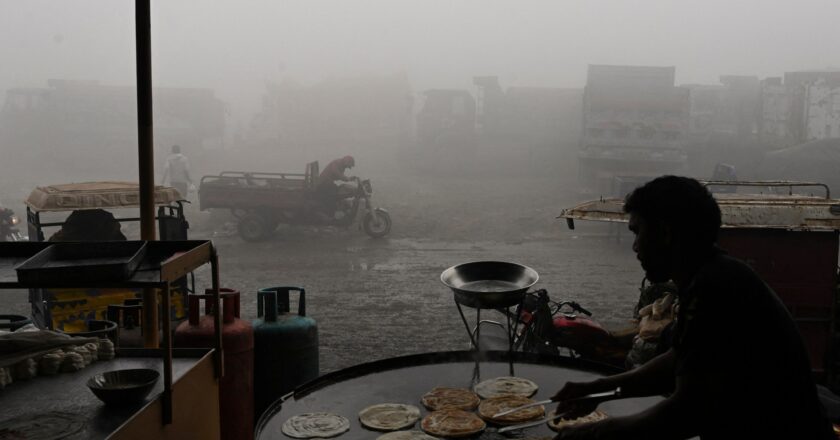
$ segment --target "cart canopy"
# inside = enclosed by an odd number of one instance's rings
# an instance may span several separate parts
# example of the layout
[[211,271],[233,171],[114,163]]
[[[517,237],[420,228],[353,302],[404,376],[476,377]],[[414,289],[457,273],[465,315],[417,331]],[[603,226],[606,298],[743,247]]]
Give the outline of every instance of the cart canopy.
[[[794,230],[840,230],[840,200],[831,198],[827,192],[824,196],[814,196],[791,193],[785,194],[765,194],[717,193],[715,197],[720,207],[722,216],[722,228],[764,228]],[[614,222],[629,222],[629,217],[623,210],[624,200],[616,198],[604,198],[596,200],[588,201],[563,210],[558,218],[565,218],[573,228],[573,220],[584,220]],[[801,182],[732,182],[737,186],[763,187],[812,186],[823,186],[819,184]]]
[[[24,203],[35,212],[54,212],[96,209],[131,208],[139,208],[139,184],[132,182],[104,181],[106,182],[87,182],[35,187]],[[165,206],[184,199],[175,188],[162,186],[156,186],[154,196],[154,204],[160,206]]]

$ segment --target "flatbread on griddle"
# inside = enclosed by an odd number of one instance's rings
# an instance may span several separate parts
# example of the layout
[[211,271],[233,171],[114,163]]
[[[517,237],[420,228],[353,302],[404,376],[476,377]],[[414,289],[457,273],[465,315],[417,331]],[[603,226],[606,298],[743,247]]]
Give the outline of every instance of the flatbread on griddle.
[[450,408],[471,411],[478,407],[481,399],[478,395],[465,388],[436,387],[422,397],[421,401],[424,406],[431,411],[433,411]]
[[315,438],[329,438],[338,436],[349,430],[350,426],[350,421],[346,418],[335,414],[327,413],[303,413],[305,414],[296,415],[285,421],[281,429],[284,434],[290,437],[302,439]]
[[485,399],[505,395],[515,395],[527,397],[533,396],[538,390],[538,385],[527,379],[516,377],[507,376],[486,380],[475,385],[474,390],[481,398]]
[[535,402],[534,400],[526,397],[512,395],[495,397],[483,400],[479,406],[478,411],[479,416],[486,421],[498,424],[506,425],[522,423],[540,418],[545,414],[545,408],[541,405],[523,409],[510,414],[498,417],[493,416],[498,413]]
[[[607,414],[597,410],[584,416],[570,420],[564,419],[549,420],[547,423],[550,429],[555,431],[559,431],[566,427],[596,422],[603,420],[608,418]],[[549,419],[555,416],[555,410],[550,412]]]
[[396,431],[387,433],[380,436],[375,440],[437,440],[437,438],[429,435],[421,431],[413,430],[411,431]]
[[486,423],[473,413],[455,409],[442,409],[444,410],[435,411],[424,417],[421,423],[421,428],[428,434],[438,437],[454,438],[467,437],[482,432],[486,427]]
[[390,403],[384,403],[370,406],[359,412],[359,419],[362,425],[373,430],[386,431],[394,431],[414,426],[420,417],[420,409],[414,406],[410,405]]

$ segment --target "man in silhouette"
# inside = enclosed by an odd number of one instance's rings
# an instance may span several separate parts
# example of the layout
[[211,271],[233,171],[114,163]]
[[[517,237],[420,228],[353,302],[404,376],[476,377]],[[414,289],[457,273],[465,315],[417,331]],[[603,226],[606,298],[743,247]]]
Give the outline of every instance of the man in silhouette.
[[[834,436],[818,400],[805,347],[791,316],[774,292],[745,264],[726,255],[715,245],[721,222],[720,209],[709,191],[694,179],[664,175],[637,189],[627,197],[623,210],[631,215],[629,228],[635,235],[633,247],[648,279],[653,282],[672,280],[676,283],[680,304],[674,329],[672,348],[636,370],[584,383],[567,383],[555,396],[560,401],[620,387],[624,396],[668,395],[665,399],[641,413],[563,429],[556,439],[682,439],[699,435],[701,439],[830,439]],[[570,416],[581,415],[595,409],[592,405],[559,404],[558,411],[571,410]]]

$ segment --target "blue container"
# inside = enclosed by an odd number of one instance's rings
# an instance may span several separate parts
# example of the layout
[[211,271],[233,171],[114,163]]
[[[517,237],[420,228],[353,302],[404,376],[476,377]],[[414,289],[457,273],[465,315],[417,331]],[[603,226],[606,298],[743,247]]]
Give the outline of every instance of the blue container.
[[[255,359],[254,377],[255,383],[255,415],[257,420],[270,404],[298,386],[319,376],[319,366],[318,335],[316,321],[305,315],[305,289],[297,287],[273,287],[258,290],[258,318],[253,321]],[[290,292],[299,292],[298,314],[290,313]]]

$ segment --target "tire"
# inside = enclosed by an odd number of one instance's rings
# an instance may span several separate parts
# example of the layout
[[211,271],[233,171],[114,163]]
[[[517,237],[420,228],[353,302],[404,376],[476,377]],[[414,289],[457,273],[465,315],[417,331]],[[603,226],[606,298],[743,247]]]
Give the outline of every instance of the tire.
[[250,242],[258,242],[266,240],[272,231],[273,231],[267,221],[260,215],[250,213],[241,217],[238,222],[237,229],[240,236],[243,240]]
[[391,230],[392,222],[389,214],[385,210],[377,209],[366,214],[362,223],[365,233],[372,238],[379,238],[388,234]]

